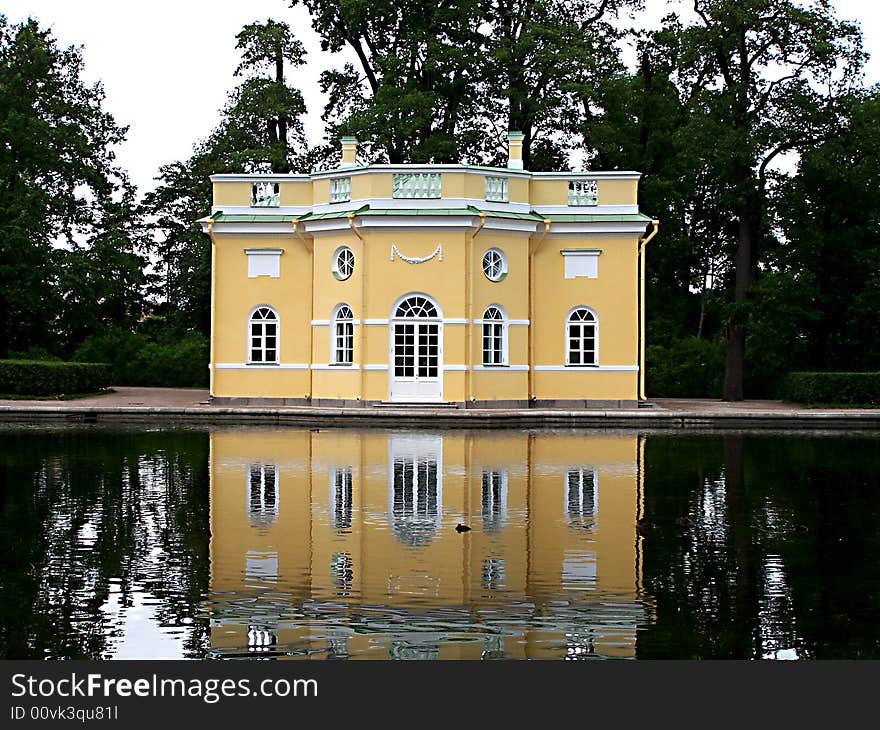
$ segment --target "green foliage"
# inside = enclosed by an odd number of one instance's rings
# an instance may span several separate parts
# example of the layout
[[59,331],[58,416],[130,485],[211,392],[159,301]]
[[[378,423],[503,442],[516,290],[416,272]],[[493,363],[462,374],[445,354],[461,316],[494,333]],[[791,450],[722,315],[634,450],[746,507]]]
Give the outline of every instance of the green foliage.
[[782,386],[782,397],[787,400],[804,404],[825,404],[880,405],[880,372],[851,373],[841,372],[793,372],[788,375]]
[[0,393],[7,394],[37,396],[46,396],[64,394],[90,393],[99,391],[109,387],[111,380],[111,368],[108,364],[89,362],[60,362],[40,360],[0,360]]
[[713,398],[721,398],[724,357],[724,343],[719,340],[703,340],[695,338],[688,338],[671,342],[667,345],[652,345],[646,349],[646,389],[649,397]]
[[576,140],[570,136],[585,108],[590,107],[598,77],[622,68],[614,42],[619,37],[607,20],[623,8],[640,5],[638,0],[524,0],[520,2],[471,0],[455,3],[425,3],[418,0],[347,0],[292,0],[307,7],[324,50],[338,52],[347,47],[357,56],[357,63],[323,72],[321,84],[328,97],[324,118],[332,141],[348,133],[365,143],[364,159],[394,163],[459,162],[464,160],[494,164],[506,161],[506,131],[523,131],[523,160],[527,169],[561,169]]
[[144,197],[143,212],[155,220],[154,227],[159,234],[152,248],[158,263],[152,294],[160,303],[156,311],[179,329],[195,328],[207,338],[210,331],[210,305],[211,243],[196,221],[210,212],[212,203],[211,175],[222,173],[304,171],[310,166],[301,117],[306,108],[301,93],[285,81],[286,69],[304,64],[304,49],[286,24],[271,21],[246,25],[237,37],[243,59],[235,74],[246,77],[229,95],[218,125],[208,137],[196,144],[190,159],[169,163],[160,168],[160,185]]
[[115,160],[114,147],[124,141],[126,131],[102,107],[105,93],[99,84],[88,86],[82,79],[83,62],[81,48],[60,48],[51,32],[41,28],[35,19],[12,25],[0,14],[0,232],[0,358],[12,351],[40,345],[61,355],[99,325],[112,321],[133,322],[141,315],[145,235],[134,209],[134,190]]
[[114,385],[170,387],[206,387],[208,383],[209,344],[207,338],[199,333],[191,332],[180,335],[168,331],[158,340],[152,339],[143,333],[133,333],[111,328],[106,334],[90,336],[77,351],[76,358],[80,360],[101,359],[111,364]]

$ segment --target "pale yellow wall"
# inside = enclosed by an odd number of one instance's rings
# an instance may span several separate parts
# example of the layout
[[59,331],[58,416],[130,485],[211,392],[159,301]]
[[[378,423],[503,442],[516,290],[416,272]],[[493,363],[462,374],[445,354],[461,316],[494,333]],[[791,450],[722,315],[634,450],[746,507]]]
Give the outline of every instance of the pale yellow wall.
[[[215,298],[215,333],[213,346],[214,362],[224,364],[244,364],[248,358],[248,316],[258,305],[268,305],[275,309],[279,317],[279,356],[282,364],[310,364],[310,342],[311,257],[303,244],[290,236],[285,238],[223,236],[216,239],[215,276],[217,290]],[[265,367],[246,370],[215,370],[213,396],[287,397],[302,397],[308,393],[308,371],[286,370]],[[280,248],[283,252],[280,259],[280,278],[248,278],[246,248]]]
[[[337,304],[348,303],[356,320],[388,320],[393,303],[406,293],[424,293],[435,299],[445,319],[480,319],[487,305],[501,305],[510,320],[531,320],[536,365],[557,367],[565,364],[565,317],[574,305],[590,306],[599,316],[599,365],[604,366],[637,366],[637,237],[562,237],[550,233],[533,258],[534,292],[533,312],[529,311],[529,239],[523,235],[483,229],[469,245],[473,231],[360,229],[365,243],[350,230],[314,237],[314,292],[312,288],[312,259],[307,245],[292,235],[273,237],[216,235],[214,362],[232,364],[247,362],[246,320],[252,308],[263,303],[274,307],[281,317],[280,352],[281,364],[329,364],[331,327],[311,325],[311,320],[328,320]],[[264,369],[216,370],[211,393],[216,396],[387,400],[389,370],[312,371]],[[571,369],[561,372],[534,372],[531,391],[537,399],[635,400],[637,396],[638,373]],[[525,400],[530,396],[527,371],[444,372],[442,400]],[[443,327],[443,365],[451,366],[482,364],[481,326],[447,323]],[[387,324],[369,325],[355,325],[355,365],[389,365],[389,330]],[[567,203],[567,180],[509,178],[510,201],[530,198],[533,205],[558,205]],[[281,279],[248,279],[245,247],[282,247]],[[563,248],[601,248],[598,279],[564,279]],[[281,184],[282,205],[329,202],[329,179]],[[483,194],[484,175],[443,172],[443,196],[480,198]],[[352,176],[352,199],[391,197],[391,174],[373,173]],[[600,204],[634,204],[638,181],[600,180]],[[530,332],[527,326],[508,327],[508,364],[528,365]],[[508,275],[502,282],[489,282],[481,272],[482,256],[489,247],[501,248],[508,260]],[[215,204],[249,204],[250,187],[248,183],[216,183]],[[355,273],[340,283],[331,273],[333,254],[343,244],[355,252]],[[425,257],[440,245],[443,256],[415,266],[390,255],[392,244],[408,257]],[[470,291],[463,286],[468,266],[473,275]]]
[[508,179],[508,201],[514,203],[526,203],[530,202],[529,193],[529,182],[528,178],[512,177]]
[[[590,307],[598,316],[598,364],[608,366],[637,366],[637,237],[575,239],[551,236],[544,242],[533,258],[536,297],[534,304],[535,357],[537,365],[565,365],[565,324],[568,313],[576,306]],[[564,372],[535,372],[536,397],[550,399],[635,399],[637,395],[637,372],[597,372],[586,369],[568,369]],[[589,248],[602,250],[598,260],[598,279],[565,279],[563,249]]]
[[[280,206],[308,206],[313,204],[313,183],[310,179],[300,182],[284,182],[280,184],[279,194],[280,194]],[[317,188],[321,181],[315,181],[314,185]]]
[[554,179],[546,180],[534,179],[530,181],[529,190],[529,200],[533,206],[563,205],[567,205],[568,201],[568,181]]
[[351,196],[352,200],[356,200],[372,198],[391,198],[392,194],[392,175],[387,173],[374,173],[370,174],[351,175]]
[[[466,187],[466,179],[473,176],[460,173],[441,173],[441,193],[443,198],[461,198],[465,197]],[[472,197],[477,197],[482,198],[482,195]],[[482,179],[480,175],[477,179]]]
[[[248,620],[273,625],[273,611],[282,616],[301,602],[383,606],[407,612],[423,597],[431,607],[464,607],[503,614],[507,606],[555,601],[566,591],[572,602],[585,604],[613,595],[614,601],[640,611],[636,526],[637,512],[637,440],[634,436],[544,435],[450,432],[440,435],[442,458],[441,521],[431,540],[416,548],[401,542],[391,530],[389,508],[390,443],[408,435],[323,429],[319,432],[263,429],[218,431],[211,434],[210,478],[211,568],[211,604],[243,606],[257,618],[223,622],[211,628],[211,644],[214,649],[245,645]],[[279,472],[278,517],[270,526],[255,526],[248,518],[246,501],[248,464],[275,464]],[[570,523],[565,513],[565,471],[570,468],[595,469],[597,476],[598,512],[591,527]],[[509,657],[560,658],[565,636],[548,629],[516,635],[503,642]],[[482,518],[481,485],[483,470],[504,470],[507,474],[506,518],[490,527]],[[330,471],[334,468],[352,468],[352,522],[346,529],[333,529]],[[635,650],[635,626],[622,625],[595,638],[597,653],[631,657]],[[269,586],[246,581],[244,572],[248,553],[278,553],[278,576]],[[594,592],[565,582],[565,560],[594,559],[597,568]],[[504,591],[494,591],[482,587],[482,562],[490,557],[504,561]],[[333,557],[345,553],[353,564],[350,591],[341,594],[330,571]],[[349,651],[382,659],[387,646],[350,637]],[[278,643],[313,644],[307,628],[279,628]],[[441,648],[440,658],[480,658],[481,644]],[[467,522],[474,530],[462,536],[454,531],[457,522]],[[315,637],[313,647],[320,650],[326,644]]]
[[598,205],[637,205],[638,180],[600,180],[598,184]]
[[221,207],[224,206],[251,206],[251,184],[246,182],[214,182],[212,186],[213,190],[213,205]]

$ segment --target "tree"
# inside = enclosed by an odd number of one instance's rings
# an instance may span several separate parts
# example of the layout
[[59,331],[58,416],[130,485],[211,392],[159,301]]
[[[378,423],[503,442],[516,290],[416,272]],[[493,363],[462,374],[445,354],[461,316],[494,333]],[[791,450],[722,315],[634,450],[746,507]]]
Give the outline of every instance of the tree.
[[[229,150],[233,150],[243,164],[267,164],[273,173],[287,173],[297,166],[297,158],[307,146],[300,116],[305,112],[305,104],[301,92],[285,82],[285,63],[296,68],[305,64],[305,50],[300,41],[294,37],[288,25],[270,19],[264,23],[253,23],[245,26],[237,36],[237,47],[242,53],[242,61],[235,72],[237,76],[246,76],[244,83],[232,94],[224,112],[223,138]],[[267,78],[259,74],[268,70],[271,75]]]
[[681,87],[694,90],[690,102],[693,115],[711,122],[716,141],[709,160],[725,184],[720,199],[736,226],[730,261],[733,274],[734,304],[726,326],[727,347],[724,392],[725,400],[741,400],[744,396],[745,353],[748,324],[748,306],[762,253],[762,240],[768,227],[767,206],[769,170],[781,154],[806,149],[835,134],[839,127],[838,99],[858,82],[863,59],[858,29],[833,17],[829,0],[817,0],[805,8],[790,0],[695,0],[693,7],[699,21],[681,33],[683,61],[677,80]]
[[301,119],[305,106],[301,93],[286,82],[285,68],[303,65],[305,50],[286,24],[269,20],[264,23],[249,23],[237,36],[237,48],[242,51],[242,60],[235,74],[246,77],[242,83],[230,92],[217,126],[207,138],[197,143],[190,159],[166,164],[160,168],[158,187],[144,197],[144,210],[155,222],[155,228],[160,234],[153,246],[157,261],[153,295],[160,302],[157,311],[165,315],[172,326],[184,331],[193,329],[206,335],[210,334],[210,288],[211,256],[210,241],[195,221],[210,211],[212,203],[211,174],[240,172],[269,172],[282,173],[307,170],[311,162]]
[[[43,346],[60,351],[77,345],[69,339],[109,318],[136,319],[142,307],[139,247],[144,234],[130,208],[134,190],[115,160],[114,146],[122,142],[127,131],[102,109],[104,93],[100,85],[87,86],[81,78],[83,64],[81,48],[59,48],[50,31],[42,30],[34,19],[12,25],[0,14],[0,244],[0,359],[12,350]],[[110,272],[103,268],[110,255],[113,261]]]
[[[485,31],[486,55],[482,65],[481,96],[488,100],[484,112],[495,132],[493,140],[504,140],[506,129],[523,132],[523,162],[526,170],[557,170],[566,165],[568,155],[576,145],[582,108],[588,114],[596,101],[596,89],[602,79],[623,70],[619,52],[614,44],[623,34],[608,22],[622,9],[641,5],[640,0],[486,0],[481,6]],[[487,149],[490,161],[496,164],[506,161],[506,148]]]
[[331,141],[350,133],[364,142],[373,160],[393,162],[457,162],[476,153],[482,139],[479,128],[477,90],[480,61],[484,56],[484,39],[479,30],[479,0],[426,2],[422,0],[385,1],[351,0],[344,2],[322,0],[293,0],[292,6],[302,2],[311,13],[314,28],[322,40],[322,49],[336,52],[347,46],[356,53],[360,71],[352,64],[322,73],[322,90],[330,96],[324,115]]
[[846,131],[807,150],[800,159],[796,173],[785,186],[780,186],[774,205],[783,241],[770,255],[769,266],[777,287],[793,292],[787,298],[798,307],[791,313],[759,298],[755,314],[762,317],[762,326],[788,332],[778,345],[788,366],[801,370],[867,370],[880,368],[880,325],[875,314],[880,304],[880,223],[875,200],[880,184],[880,89],[875,88],[849,98],[845,116]]

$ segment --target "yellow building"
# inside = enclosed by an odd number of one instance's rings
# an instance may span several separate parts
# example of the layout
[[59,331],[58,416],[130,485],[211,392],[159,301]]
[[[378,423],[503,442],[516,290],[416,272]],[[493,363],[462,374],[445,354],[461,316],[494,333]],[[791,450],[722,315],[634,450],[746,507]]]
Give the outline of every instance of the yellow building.
[[582,406],[634,405],[643,396],[644,248],[651,220],[637,211],[638,172],[535,173],[521,169],[521,134],[511,133],[507,169],[459,165],[356,165],[356,140],[344,138],[340,167],[306,175],[213,175],[213,213],[199,222],[212,239],[212,292],[211,395],[220,402],[377,404],[383,402],[516,406],[539,404]]
[[[632,434],[536,434],[504,432],[394,432],[338,430],[250,429],[216,431],[210,435],[210,647],[217,656],[268,654],[312,657],[477,659],[496,658],[634,657],[638,628],[652,622],[653,610],[642,596],[640,542],[634,526],[641,513],[641,440]],[[470,524],[472,530],[459,535],[456,523]]]

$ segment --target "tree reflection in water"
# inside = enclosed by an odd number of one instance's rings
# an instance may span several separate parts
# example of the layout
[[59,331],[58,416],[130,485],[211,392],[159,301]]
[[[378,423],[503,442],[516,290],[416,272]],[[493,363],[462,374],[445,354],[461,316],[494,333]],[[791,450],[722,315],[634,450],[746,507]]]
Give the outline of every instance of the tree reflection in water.
[[118,644],[125,639],[125,612],[144,612],[145,600],[157,625],[176,628],[182,655],[201,656],[207,645],[207,622],[197,615],[208,585],[208,433],[193,431],[170,433],[64,428],[0,429],[0,587],[0,656],[7,658],[59,658],[92,659],[113,656]]

